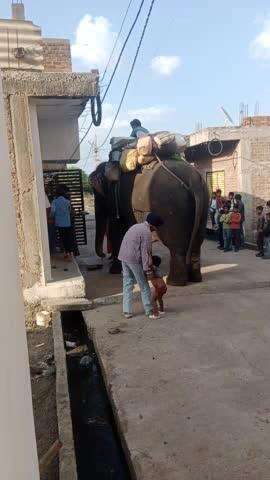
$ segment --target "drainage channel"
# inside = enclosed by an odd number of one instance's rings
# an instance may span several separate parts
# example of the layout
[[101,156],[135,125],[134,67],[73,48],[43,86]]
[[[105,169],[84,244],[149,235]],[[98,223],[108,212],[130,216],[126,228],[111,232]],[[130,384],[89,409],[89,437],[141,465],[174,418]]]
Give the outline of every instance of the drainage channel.
[[111,407],[104,384],[101,370],[92,340],[89,338],[86,326],[81,312],[62,312],[62,327],[65,340],[71,342],[76,342],[76,346],[87,346],[87,351],[82,355],[67,355],[67,368],[75,450],[77,464],[78,480],[132,480],[118,434]]

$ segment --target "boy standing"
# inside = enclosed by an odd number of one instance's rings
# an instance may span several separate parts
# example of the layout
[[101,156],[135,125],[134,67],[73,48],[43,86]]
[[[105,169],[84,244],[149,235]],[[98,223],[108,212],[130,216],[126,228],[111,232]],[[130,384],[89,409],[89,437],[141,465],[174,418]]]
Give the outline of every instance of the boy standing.
[[152,286],[154,287],[153,300],[153,312],[155,316],[161,315],[165,315],[163,297],[167,291],[167,287],[160,269],[161,262],[161,258],[158,256],[152,256],[153,268],[153,275],[151,279]]
[[263,257],[264,255],[264,233],[265,219],[263,213],[263,206],[259,206],[256,208],[257,218],[257,242],[258,252],[255,257]]
[[232,243],[234,247],[234,252],[238,252],[240,248],[241,238],[241,215],[237,206],[238,205],[234,205],[233,211],[230,216],[230,223],[232,239]]
[[231,227],[230,222],[231,224],[231,214],[229,211],[229,205],[225,204],[224,207],[224,212],[221,216],[220,218],[220,222],[223,226],[224,249],[224,253],[232,250],[231,246],[232,240]]

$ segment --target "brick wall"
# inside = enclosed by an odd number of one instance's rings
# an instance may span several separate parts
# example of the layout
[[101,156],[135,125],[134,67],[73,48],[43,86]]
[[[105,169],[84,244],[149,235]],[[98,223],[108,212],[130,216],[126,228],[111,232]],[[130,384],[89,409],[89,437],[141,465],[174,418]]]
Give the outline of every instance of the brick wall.
[[248,174],[251,176],[252,199],[253,221],[253,228],[255,228],[256,220],[256,207],[259,205],[265,205],[268,200],[270,200],[270,138],[256,138],[251,141],[251,157],[252,161],[250,165]]
[[199,161],[195,163],[196,168],[199,170],[205,180],[207,172],[224,171],[225,173],[225,196],[231,191],[237,192],[239,188],[238,181],[238,172],[237,174],[238,161],[237,150],[232,155],[228,156],[222,156],[217,158],[213,157],[202,157]]
[[270,116],[254,116],[252,117],[245,117],[242,122],[242,126],[255,126],[259,127],[264,126],[270,126]]
[[44,63],[44,70],[50,72],[71,72],[72,68],[70,42],[64,39],[43,39],[42,42],[43,47]]

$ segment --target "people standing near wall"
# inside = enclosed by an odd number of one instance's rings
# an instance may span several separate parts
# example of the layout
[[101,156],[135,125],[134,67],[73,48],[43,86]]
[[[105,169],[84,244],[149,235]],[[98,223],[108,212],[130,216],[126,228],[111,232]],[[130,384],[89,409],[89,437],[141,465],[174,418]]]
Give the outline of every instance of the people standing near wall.
[[218,246],[219,249],[222,250],[224,249],[223,227],[223,225],[220,221],[221,216],[224,212],[223,208],[224,202],[221,189],[217,189],[216,192],[216,201],[217,207],[215,219],[217,226]]
[[242,198],[241,194],[236,194],[235,197],[235,204],[237,205],[239,212],[241,216],[241,229],[240,227],[241,242],[240,244],[243,249],[245,246],[245,226],[244,228],[245,222],[245,206],[242,200]]
[[265,258],[269,259],[270,257],[270,212],[269,212],[267,213],[266,214],[266,218],[264,227],[263,231],[264,239],[264,257],[261,258]]
[[232,242],[234,249],[235,252],[238,252],[240,248],[241,242],[241,215],[240,213],[237,205],[234,205],[233,212],[231,212],[230,217],[230,224],[231,230]]
[[70,201],[66,197],[66,191],[63,185],[58,185],[56,193],[56,197],[53,201],[51,205],[51,215],[54,220],[56,226],[58,230],[60,239],[63,245],[65,254],[64,255],[65,259],[69,259],[70,260],[74,251],[74,245],[72,228],[71,217],[71,205]]
[[269,212],[270,214],[270,201],[268,201],[267,200],[266,205],[264,209],[265,217]]
[[216,217],[217,207],[216,192],[213,192],[210,200],[209,211],[210,216],[212,225],[213,230],[215,228],[216,224],[215,215]]
[[65,198],[66,198],[70,201],[71,221],[71,225],[73,238],[74,256],[79,256],[80,254],[78,247],[76,236],[75,223],[76,212],[74,210],[71,203],[71,199],[69,187],[67,185],[63,185],[64,190],[65,194]]
[[257,218],[257,244],[258,252],[255,257],[264,257],[264,232],[265,222],[265,218],[263,214],[263,206],[257,206],[256,210]]
[[228,200],[229,211],[232,212],[235,204],[236,203],[235,199],[235,195],[234,192],[230,192],[229,191]]
[[132,301],[134,284],[138,283],[140,290],[146,316],[151,319],[159,318],[153,313],[153,307],[150,288],[148,282],[153,277],[152,262],[152,240],[151,233],[159,227],[163,225],[163,219],[154,213],[149,213],[145,222],[133,225],[127,232],[123,239],[118,258],[122,262],[123,278],[123,313],[126,318],[132,318]]
[[220,223],[221,223],[223,227],[224,247],[224,252],[228,252],[232,250],[232,244],[231,223],[231,213],[229,210],[230,204],[225,204],[223,209],[224,211],[220,218]]

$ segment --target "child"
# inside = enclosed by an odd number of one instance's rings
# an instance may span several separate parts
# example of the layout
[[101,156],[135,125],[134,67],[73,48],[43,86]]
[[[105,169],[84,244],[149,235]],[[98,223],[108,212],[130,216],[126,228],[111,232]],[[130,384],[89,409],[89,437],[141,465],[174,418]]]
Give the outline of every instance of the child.
[[233,209],[235,202],[235,196],[234,192],[229,192],[228,199],[229,207],[229,211],[232,212],[233,210]]
[[215,217],[217,209],[216,192],[213,192],[212,195],[210,202],[209,211],[210,216],[213,229],[216,225],[216,222]]
[[255,257],[263,257],[264,255],[264,233],[265,219],[263,213],[263,206],[259,206],[256,208],[257,218],[257,242],[258,252]]
[[74,251],[74,244],[72,224],[71,215],[71,205],[70,201],[66,197],[66,189],[64,185],[59,185],[57,189],[56,196],[51,205],[51,215],[54,219],[55,225],[58,229],[60,240],[64,247],[65,255],[65,259],[70,259]]
[[232,250],[231,243],[232,243],[231,224],[230,226],[231,220],[231,214],[229,211],[229,205],[225,203],[224,208],[224,212],[221,216],[220,218],[220,222],[223,226],[224,249],[224,252],[228,252]]
[[152,297],[153,305],[153,312],[154,316],[165,315],[164,307],[163,298],[167,291],[167,287],[160,270],[161,260],[160,256],[152,256],[153,268],[153,278],[150,280],[154,288],[153,299]]
[[232,243],[234,247],[234,251],[237,252],[239,251],[241,242],[241,215],[239,212],[238,206],[234,205],[233,211],[230,215],[230,224],[232,239]]

